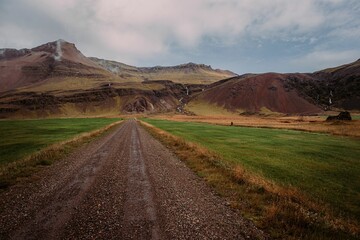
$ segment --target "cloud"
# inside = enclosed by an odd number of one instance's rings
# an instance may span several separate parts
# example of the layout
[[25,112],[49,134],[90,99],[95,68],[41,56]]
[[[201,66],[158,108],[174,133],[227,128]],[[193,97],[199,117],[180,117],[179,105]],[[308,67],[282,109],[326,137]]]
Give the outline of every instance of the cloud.
[[352,62],[358,59],[360,55],[360,50],[356,51],[350,50],[339,51],[335,50],[332,51],[328,50],[323,51],[319,50],[320,51],[315,51],[293,60],[292,64],[297,66],[297,69],[307,69],[318,70],[326,68],[338,66],[343,64]]
[[354,38],[350,29],[356,26],[349,26],[349,31],[346,25],[350,22],[358,21],[358,10],[360,6],[358,0],[302,0],[301,2],[284,0],[170,0],[65,0],[59,1],[37,0],[1,0],[0,5],[0,44],[29,47],[45,42],[62,38],[76,43],[85,54],[135,63],[142,59],[152,59],[157,56],[171,56],[174,52],[174,48],[189,51],[197,49],[207,39],[212,39],[220,45],[239,46],[246,39],[253,39],[257,42],[261,41],[262,47],[266,47],[265,41],[295,41],[316,43],[319,38],[318,33],[326,30],[334,36],[341,30],[348,36]]

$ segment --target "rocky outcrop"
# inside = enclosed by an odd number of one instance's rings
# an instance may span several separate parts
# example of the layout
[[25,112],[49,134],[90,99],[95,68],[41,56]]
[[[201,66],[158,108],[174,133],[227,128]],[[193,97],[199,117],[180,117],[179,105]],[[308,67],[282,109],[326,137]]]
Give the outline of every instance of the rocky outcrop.
[[15,58],[24,56],[31,53],[31,50],[29,49],[21,49],[19,50],[15,49],[11,49],[7,48],[5,49],[0,49],[0,60],[9,60]]
[[350,121],[352,120],[351,114],[349,112],[345,111],[344,112],[340,112],[337,116],[328,116],[326,120],[327,121],[331,121],[338,120],[343,121],[341,120]]
[[146,72],[152,72],[168,70],[175,70],[192,71],[196,71],[200,69],[208,70],[213,71],[217,71],[213,69],[212,68],[210,65],[191,63],[192,62],[184,64],[173,66],[163,66],[147,67],[143,67],[139,68],[141,71]]
[[154,111],[154,107],[152,103],[148,101],[145,97],[137,97],[130,102],[125,105],[123,110],[128,113],[139,113],[150,112]]

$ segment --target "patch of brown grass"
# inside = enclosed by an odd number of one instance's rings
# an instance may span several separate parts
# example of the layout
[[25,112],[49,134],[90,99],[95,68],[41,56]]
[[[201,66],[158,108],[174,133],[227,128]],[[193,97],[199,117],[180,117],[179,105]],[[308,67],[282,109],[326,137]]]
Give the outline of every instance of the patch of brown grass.
[[260,228],[269,234],[272,238],[279,239],[357,239],[360,235],[360,230],[358,226],[349,220],[343,219],[336,217],[326,205],[309,199],[295,188],[280,186],[260,176],[247,171],[239,165],[233,165],[225,161],[217,154],[207,149],[196,144],[187,142],[183,139],[172,135],[145,122],[140,122],[148,131],[151,134],[169,148],[197,174],[201,177],[211,186],[215,189],[218,194],[226,199],[232,207],[240,210],[245,217],[251,220]]
[[115,126],[121,123],[123,121],[118,121],[100,129],[96,130],[86,133],[81,134],[71,139],[58,143],[49,146],[41,150],[22,159],[0,166],[0,189],[4,189],[19,182],[31,180],[31,177],[34,173],[60,159],[65,157],[75,149],[82,145],[87,143],[111,129]]
[[235,115],[209,116],[198,116],[176,115],[162,115],[152,117],[154,118],[174,121],[189,122],[194,122],[207,123],[221,125],[230,125],[232,121],[234,126],[256,127],[271,128],[286,129],[325,133],[336,135],[356,137],[360,137],[360,120],[332,122],[327,122],[324,117],[318,116],[241,116],[233,114]]

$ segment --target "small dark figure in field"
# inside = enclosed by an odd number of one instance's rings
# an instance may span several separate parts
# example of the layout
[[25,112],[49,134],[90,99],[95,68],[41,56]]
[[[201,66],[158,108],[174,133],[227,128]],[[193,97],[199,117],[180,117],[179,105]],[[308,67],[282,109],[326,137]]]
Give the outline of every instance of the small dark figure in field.
[[349,112],[345,111],[344,112],[340,112],[339,115],[335,116],[328,116],[326,120],[326,121],[341,120],[352,120],[352,118]]
[[230,126],[233,126],[233,122],[231,122]]

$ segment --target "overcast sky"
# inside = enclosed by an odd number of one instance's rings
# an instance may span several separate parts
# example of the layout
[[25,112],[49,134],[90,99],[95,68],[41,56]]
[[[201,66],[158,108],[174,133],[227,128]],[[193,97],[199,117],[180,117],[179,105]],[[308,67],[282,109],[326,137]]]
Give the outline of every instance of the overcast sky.
[[115,0],[0,0],[0,48],[31,48],[44,43],[60,39],[75,43],[77,47],[83,54],[139,66],[171,65],[192,62],[208,64],[215,68],[228,69],[240,74],[250,72],[309,72],[354,61],[360,58],[360,0]]

